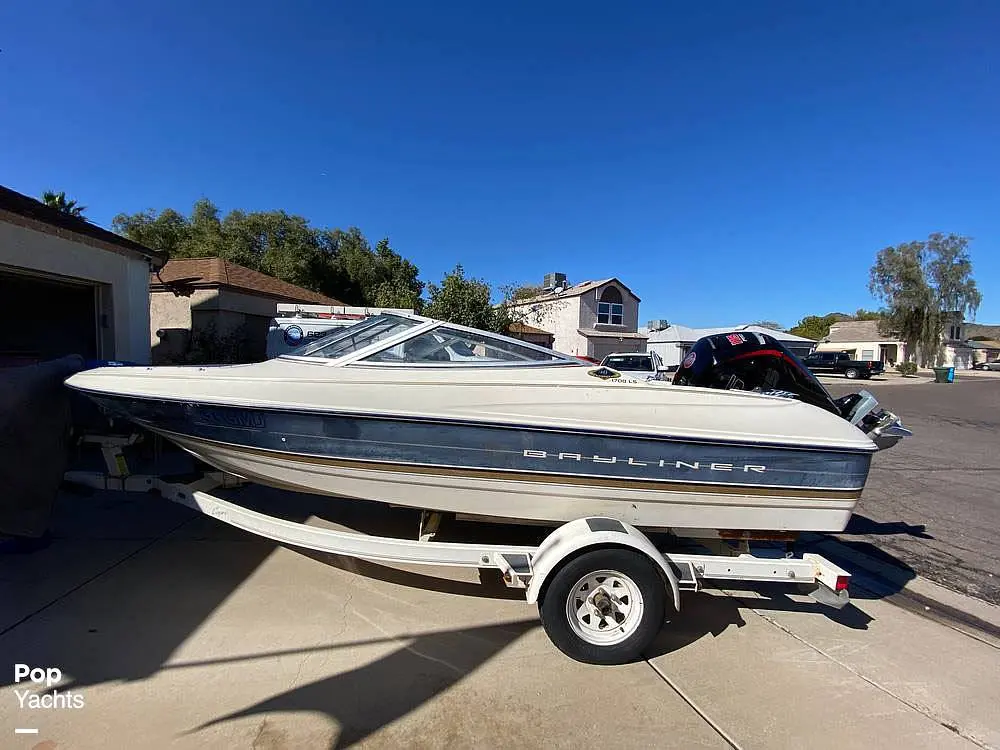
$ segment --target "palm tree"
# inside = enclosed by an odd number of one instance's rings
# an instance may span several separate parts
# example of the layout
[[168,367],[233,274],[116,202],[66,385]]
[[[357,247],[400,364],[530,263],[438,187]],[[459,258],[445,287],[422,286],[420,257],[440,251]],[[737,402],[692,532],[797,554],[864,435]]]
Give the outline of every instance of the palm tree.
[[45,191],[42,196],[42,202],[51,207],[75,217],[82,218],[86,218],[83,213],[85,206],[78,205],[76,200],[67,200],[65,192],[61,191],[57,193],[52,191]]

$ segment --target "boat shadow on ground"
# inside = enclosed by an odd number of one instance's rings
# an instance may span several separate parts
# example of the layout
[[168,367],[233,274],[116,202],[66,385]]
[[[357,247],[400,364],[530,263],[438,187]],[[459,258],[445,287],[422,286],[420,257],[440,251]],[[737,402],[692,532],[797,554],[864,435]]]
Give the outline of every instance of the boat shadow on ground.
[[902,521],[885,522],[877,521],[860,514],[854,514],[844,531],[837,534],[825,533],[804,535],[802,551],[816,551],[853,574],[852,595],[861,598],[885,598],[901,592],[907,584],[918,576],[918,572],[908,563],[888,550],[886,545],[880,544],[880,538],[906,536],[922,540],[934,541],[935,537],[928,533],[924,524],[909,524]]
[[[212,719],[188,730],[187,735],[193,735],[226,722],[258,716],[270,716],[277,713],[321,713],[338,726],[324,743],[331,749],[353,745],[432,701],[539,625],[533,618],[494,625],[453,629],[343,643],[318,650],[347,649],[384,645],[395,646],[390,652],[354,668],[282,692],[241,709]],[[258,737],[253,746],[284,746],[283,736]],[[447,715],[442,714],[435,723],[437,733],[448,734]],[[262,733],[268,734],[266,723]]]

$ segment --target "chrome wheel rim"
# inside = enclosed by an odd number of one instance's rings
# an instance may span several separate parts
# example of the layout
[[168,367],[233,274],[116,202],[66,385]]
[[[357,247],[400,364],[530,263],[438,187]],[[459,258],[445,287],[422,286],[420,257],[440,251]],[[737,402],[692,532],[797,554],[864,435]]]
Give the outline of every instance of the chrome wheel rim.
[[628,576],[616,571],[601,570],[586,574],[572,587],[566,601],[566,614],[568,623],[575,634],[583,640],[594,645],[608,646],[620,643],[632,636],[639,627],[644,609],[644,600],[637,584]]

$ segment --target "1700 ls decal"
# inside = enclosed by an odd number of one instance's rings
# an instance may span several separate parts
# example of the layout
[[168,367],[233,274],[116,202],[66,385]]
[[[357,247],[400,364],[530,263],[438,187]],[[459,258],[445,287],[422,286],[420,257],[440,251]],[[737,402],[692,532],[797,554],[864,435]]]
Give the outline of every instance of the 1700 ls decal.
[[585,455],[580,453],[556,452],[524,449],[523,454],[524,458],[543,459],[553,459],[563,461],[575,461],[580,462],[587,461],[603,464],[620,464],[632,466],[683,469],[695,471],[723,471],[727,472],[740,471],[747,473],[765,473],[768,468],[764,465],[745,464],[739,465],[733,463],[668,460],[663,459],[655,460],[640,461],[632,457],[625,458],[614,456]]

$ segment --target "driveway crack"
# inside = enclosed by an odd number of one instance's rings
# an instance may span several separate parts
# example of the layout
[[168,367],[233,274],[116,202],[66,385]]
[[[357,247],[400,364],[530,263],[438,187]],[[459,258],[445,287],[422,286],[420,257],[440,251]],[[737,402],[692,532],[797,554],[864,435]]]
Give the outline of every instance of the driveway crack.
[[928,708],[911,701],[864,674],[857,669],[808,641],[780,623],[763,611],[750,607],[753,612],[772,625],[813,651],[850,672],[870,685],[897,701],[901,703],[968,741],[985,750],[993,750],[992,746],[965,731],[961,728],[938,717]]

